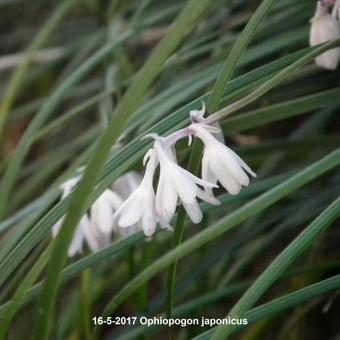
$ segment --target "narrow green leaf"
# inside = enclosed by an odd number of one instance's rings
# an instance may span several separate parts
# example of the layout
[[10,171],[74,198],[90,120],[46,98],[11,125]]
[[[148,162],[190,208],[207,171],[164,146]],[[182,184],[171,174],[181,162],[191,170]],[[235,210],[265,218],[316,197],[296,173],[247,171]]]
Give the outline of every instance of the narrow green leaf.
[[[256,280],[231,310],[228,316],[237,318],[238,317],[242,318],[245,312],[255,304],[258,300],[276,280],[280,277],[281,273],[299,257],[329,226],[336,218],[340,216],[340,198],[339,198],[334,202],[286,247],[264,271]],[[226,339],[231,333],[231,327],[227,325],[222,325],[217,329],[212,338],[213,339]]]
[[33,284],[40,274],[44,268],[48,259],[51,248],[49,247],[44,250],[44,251],[39,258],[34,264],[20,285],[15,294],[11,302],[6,310],[6,314],[1,323],[0,332],[0,340],[6,339],[6,334],[11,322],[26,296],[29,289]]
[[260,25],[266,17],[274,4],[276,0],[263,0],[259,6],[248,22],[246,26],[237,40],[232,49],[225,62],[216,82],[215,83],[210,97],[207,105],[207,109],[208,113],[213,113],[219,108],[220,102],[228,84],[239,62],[241,56],[255,35]]
[[[245,312],[244,317],[248,320],[248,325],[244,327],[236,325],[231,329],[231,335],[241,330],[250,325],[267,318],[275,316],[279,313],[320,296],[333,291],[339,289],[340,285],[340,274],[313,284],[289,294],[283,296]],[[206,340],[211,339],[212,334],[216,331],[217,327],[215,327],[194,338],[196,340]]]

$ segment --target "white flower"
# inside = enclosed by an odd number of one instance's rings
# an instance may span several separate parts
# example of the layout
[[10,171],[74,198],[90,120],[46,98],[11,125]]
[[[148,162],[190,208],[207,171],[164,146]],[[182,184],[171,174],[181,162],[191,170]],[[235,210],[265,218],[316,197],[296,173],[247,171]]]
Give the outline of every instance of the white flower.
[[[340,38],[340,25],[338,21],[328,13],[327,6],[323,6],[320,2],[318,2],[315,14],[311,20],[310,41],[311,46],[317,45],[331,40]],[[321,67],[329,70],[333,70],[337,67],[340,55],[340,48],[339,47],[327,51],[320,55],[315,59],[316,63]],[[337,6],[335,10],[335,15],[338,15],[339,3],[337,0]]]
[[156,152],[158,160],[160,164],[160,172],[159,181],[156,194],[156,209],[160,224],[164,227],[168,227],[169,223],[175,212],[178,199],[179,198],[191,220],[195,223],[201,222],[202,214],[197,201],[197,197],[212,204],[219,204],[218,200],[208,194],[198,187],[199,184],[205,188],[212,188],[214,185],[198,178],[176,164],[172,149],[162,144],[160,140],[156,140],[154,144],[154,151]]
[[[82,218],[76,228],[73,239],[68,250],[68,255],[71,257],[83,251],[83,243],[86,242],[91,250],[95,252],[107,246],[111,241],[111,232],[113,228],[113,223],[112,214],[122,204],[122,200],[119,195],[108,189],[103,192],[93,204],[87,213]],[[63,191],[62,200],[72,192],[79,181],[80,176],[67,181],[60,186]],[[63,217],[54,225],[52,230],[53,238],[57,235],[63,223],[64,217]]]
[[151,236],[155,231],[157,221],[155,207],[155,194],[153,188],[153,176],[156,165],[157,165],[155,157],[149,153],[150,157],[149,162],[148,162],[143,180],[137,188],[127,199],[116,212],[113,217],[114,221],[117,221],[118,227],[125,228],[138,224],[143,230],[146,236]]
[[[238,155],[222,143],[217,140],[208,130],[215,132],[215,128],[210,127],[199,123],[194,123],[189,127],[193,135],[194,135],[202,140],[204,144],[204,152],[202,160],[202,179],[211,183],[216,184],[218,180],[230,194],[235,195],[239,193],[242,186],[247,186],[249,183],[249,178],[246,172],[255,177],[257,176]],[[212,195],[212,190],[209,188],[205,189],[209,195]]]

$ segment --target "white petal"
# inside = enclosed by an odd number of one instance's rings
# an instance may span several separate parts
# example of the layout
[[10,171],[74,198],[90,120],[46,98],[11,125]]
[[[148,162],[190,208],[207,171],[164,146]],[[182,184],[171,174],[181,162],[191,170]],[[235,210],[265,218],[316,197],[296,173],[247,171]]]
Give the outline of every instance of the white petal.
[[225,148],[220,148],[220,153],[219,151],[216,155],[222,163],[227,170],[228,168],[228,170],[237,181],[244,186],[247,186],[249,183],[249,178],[239,163],[238,159],[236,158],[231,150],[225,146],[223,147]]
[[92,225],[88,217],[86,216],[84,216],[81,220],[79,225],[82,230],[85,237],[86,241],[89,246],[90,249],[94,252],[98,251],[100,248],[97,238],[96,234]]
[[222,162],[216,157],[216,158],[212,160],[210,164],[209,164],[211,171],[213,171],[215,175],[223,186],[230,194],[235,195],[239,193],[241,189],[241,185],[235,180],[229,170],[225,168]]
[[147,209],[144,213],[142,217],[142,222],[141,220],[142,228],[143,230],[145,235],[149,237],[150,236],[155,232],[156,226],[156,216],[155,211],[151,209]]
[[169,172],[169,173],[166,179],[167,179],[167,183],[172,186],[172,187],[177,193],[181,200],[185,203],[190,204],[195,200],[196,194],[196,188],[197,188],[193,180],[187,175],[185,170],[178,167],[176,171]]
[[[328,13],[326,12],[325,8],[318,2],[316,13],[314,17],[311,22],[312,22],[310,33],[310,45],[312,46],[320,44],[331,40],[340,38],[340,26],[339,22]],[[316,62],[319,66],[329,70],[333,70],[336,68],[339,61],[340,53],[340,48],[336,48],[325,52],[321,55],[316,58]]]
[[142,215],[141,199],[143,196],[144,186],[141,184],[125,201],[113,215],[113,223],[119,225],[119,227],[124,228],[131,226],[139,221],[139,220]]
[[159,215],[168,220],[174,215],[176,209],[177,201],[177,195],[176,191],[172,186],[170,182],[165,178],[162,169],[161,172],[156,194],[156,210]]
[[120,213],[120,217],[118,221],[118,225],[121,227],[127,227],[131,226],[139,221],[141,217],[143,212],[142,209],[142,202],[139,195],[135,195],[133,193],[122,206],[118,210],[115,215],[119,213]]
[[240,194],[239,193],[241,189],[241,186],[233,177],[228,171],[229,170],[225,169],[225,175],[220,180],[221,183],[229,193],[229,194],[234,195]]
[[[202,159],[201,171],[202,177],[203,180],[211,183],[215,185],[216,185],[217,181],[217,178],[211,170],[210,172],[209,163],[210,161],[208,153],[204,152]],[[214,196],[211,188],[207,188],[206,186],[205,190],[209,196]]]
[[339,48],[335,48],[324,53],[317,57],[316,57],[315,61],[317,65],[325,69],[330,70],[335,70],[337,67],[340,56],[340,50]]
[[78,253],[82,253],[82,247],[84,239],[84,234],[81,227],[78,225],[75,232],[71,243],[68,250],[68,256],[71,257],[72,257]]
[[110,202],[106,200],[101,200],[99,199],[92,205],[91,210],[91,220],[93,224],[97,227],[99,231],[109,234],[112,230],[113,226],[113,211],[111,207]]
[[193,223],[199,223],[202,219],[203,216],[198,204],[196,200],[193,203],[189,204],[182,203],[188,215]]
[[145,235],[149,237],[150,236],[155,232],[157,220],[156,216],[155,205],[155,195],[153,191],[153,188],[151,187],[148,192],[145,193],[143,203],[142,201],[143,207],[143,213],[141,217],[141,226],[143,230]]

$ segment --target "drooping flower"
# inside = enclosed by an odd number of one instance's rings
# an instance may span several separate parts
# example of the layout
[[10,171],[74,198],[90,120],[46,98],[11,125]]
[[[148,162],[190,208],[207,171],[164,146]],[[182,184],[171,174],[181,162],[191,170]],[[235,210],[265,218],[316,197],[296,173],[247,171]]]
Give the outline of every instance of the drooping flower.
[[202,218],[202,214],[197,201],[197,197],[212,204],[219,204],[219,201],[202,190],[198,185],[202,186],[204,188],[212,188],[216,186],[195,176],[186,170],[180,167],[175,161],[172,151],[169,146],[161,143],[161,140],[156,140],[154,144],[154,151],[156,154],[160,164],[160,173],[156,196],[156,211],[162,226],[168,226],[175,212],[178,200],[182,203],[188,215],[193,222],[196,223],[200,222]]
[[145,174],[140,184],[134,192],[132,193],[115,213],[113,218],[120,228],[127,228],[137,224],[144,232],[146,236],[151,236],[155,231],[157,220],[155,208],[155,195],[153,187],[153,177],[155,169],[157,165],[156,157],[151,152],[148,154],[149,160],[146,166]]
[[[321,4],[321,2],[318,2],[315,14],[311,20],[310,41],[310,45],[313,46],[335,39],[340,39],[340,24],[333,16],[328,13],[328,7]],[[318,56],[315,60],[318,66],[330,70],[334,70],[337,66],[339,61],[340,55],[340,48],[338,47],[333,49],[329,50]],[[338,1],[334,8],[334,16],[338,16],[339,3]]]
[[[111,234],[113,227],[113,222],[112,215],[115,210],[117,210],[122,203],[121,197],[111,190],[108,189],[103,192],[93,204],[89,210],[81,219],[75,231],[73,239],[68,250],[68,254],[70,257],[82,253],[84,242],[86,242],[91,250],[91,251],[95,252],[107,246],[111,241]],[[63,190],[62,199],[66,197],[72,192],[79,181],[80,177],[76,177],[69,180],[62,184],[60,188]],[[63,217],[54,225],[52,230],[53,238],[57,235],[62,225],[64,218]]]
[[[215,138],[209,131],[215,132],[215,129],[201,123],[194,123],[189,127],[193,135],[201,139],[204,144],[204,152],[202,160],[202,180],[215,184],[219,181],[228,192],[233,195],[238,194],[243,186],[247,186],[249,183],[249,178],[247,173],[256,178],[256,175],[242,159],[233,151]],[[212,191],[211,188],[206,188],[207,194],[212,195]]]
[[[198,203],[198,198],[211,204],[220,204],[213,194],[212,190],[218,181],[232,194],[236,194],[240,191],[241,187],[249,184],[249,178],[247,173],[255,177],[255,173],[231,150],[224,145],[224,137],[214,116],[204,119],[205,107],[204,102],[200,110],[194,110],[190,112],[192,124],[165,137],[161,137],[154,133],[150,133],[143,138],[151,137],[155,140],[153,147],[145,154],[143,164],[148,160],[144,177],[138,187],[126,200],[113,216],[118,227],[127,228],[137,224],[148,237],[154,233],[157,221],[163,229],[171,229],[170,222],[175,213],[178,204],[182,204],[192,222],[199,223],[203,216]],[[203,179],[199,178],[177,164],[175,145],[178,140],[189,137],[189,146],[193,136],[200,138],[205,145],[202,169]],[[154,174],[158,164],[160,168],[159,177],[155,194],[153,186]],[[213,136],[211,132],[220,137]]]

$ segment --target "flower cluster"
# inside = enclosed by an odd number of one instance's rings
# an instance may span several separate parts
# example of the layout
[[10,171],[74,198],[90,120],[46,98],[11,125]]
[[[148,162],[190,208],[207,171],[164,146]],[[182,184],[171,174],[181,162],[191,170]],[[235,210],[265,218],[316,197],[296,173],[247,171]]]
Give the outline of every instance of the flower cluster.
[[[154,139],[153,147],[146,154],[143,160],[145,171],[144,177],[140,178],[135,172],[131,172],[121,177],[108,189],[103,192],[82,218],[78,226],[68,251],[70,257],[82,252],[85,241],[92,251],[97,251],[108,245],[111,241],[112,232],[124,237],[142,230],[147,237],[152,236],[156,229],[157,222],[164,229],[171,229],[171,221],[176,211],[178,204],[182,204],[188,215],[193,223],[199,223],[202,219],[202,213],[197,199],[216,205],[220,204],[219,200],[213,195],[213,189],[218,187],[218,182],[232,195],[238,194],[242,187],[249,184],[249,175],[256,177],[254,173],[240,157],[224,144],[224,138],[217,123],[204,118],[205,107],[203,102],[202,110],[194,110],[190,112],[191,124],[185,128],[177,131],[165,138],[153,133],[146,136]],[[188,137],[190,146],[193,137],[198,138],[203,142],[204,148],[200,178],[181,167],[177,162],[175,150],[177,140]],[[79,181],[80,175],[64,183],[61,187],[63,193],[62,198],[66,197],[72,192]],[[63,217],[53,228],[53,236],[57,236],[63,221]],[[156,190],[154,190],[154,182],[155,172],[159,166],[159,177]]]
[[[316,12],[314,16],[311,20],[310,41],[310,45],[313,46],[332,40],[340,38],[340,0],[323,0],[317,2]],[[339,61],[340,55],[340,48],[338,47],[327,51],[320,55],[315,60],[318,66],[330,70],[336,69]],[[328,11],[332,5],[333,9],[331,15]]]
[[[155,139],[153,146],[146,154],[143,161],[146,168],[144,177],[138,188],[134,191],[114,214],[114,221],[119,227],[124,228],[137,224],[141,226],[147,236],[151,236],[154,232],[158,222],[162,228],[171,229],[170,222],[175,213],[178,203],[182,204],[193,223],[199,223],[203,217],[197,200],[200,199],[211,204],[221,204],[214,196],[212,189],[217,187],[218,181],[232,195],[238,194],[242,187],[249,184],[249,175],[256,177],[254,173],[241,158],[224,144],[223,137],[218,126],[208,119],[204,119],[204,104],[201,110],[193,110],[190,114],[192,123],[187,127],[175,132],[167,137],[162,137],[153,133],[146,136]],[[189,146],[193,137],[198,138],[204,143],[204,149],[202,163],[201,178],[192,174],[177,164],[176,156],[174,147],[177,141],[185,137],[189,137]],[[159,178],[156,191],[153,186],[155,171],[159,165]]]
[[[118,228],[114,225],[112,215],[122,204],[125,199],[137,188],[141,180],[140,176],[134,172],[130,172],[119,178],[113,185],[111,189],[105,190],[92,205],[85,215],[81,219],[77,227],[72,241],[68,250],[68,255],[71,257],[82,253],[84,243],[86,242],[91,251],[95,252],[105,247],[111,243],[112,233],[125,237],[130,235],[138,231],[138,226],[133,224],[130,228],[124,229]],[[62,200],[71,194],[80,180],[80,175],[67,181],[60,186],[62,193]],[[61,218],[52,228],[52,236],[56,237],[65,218]]]

